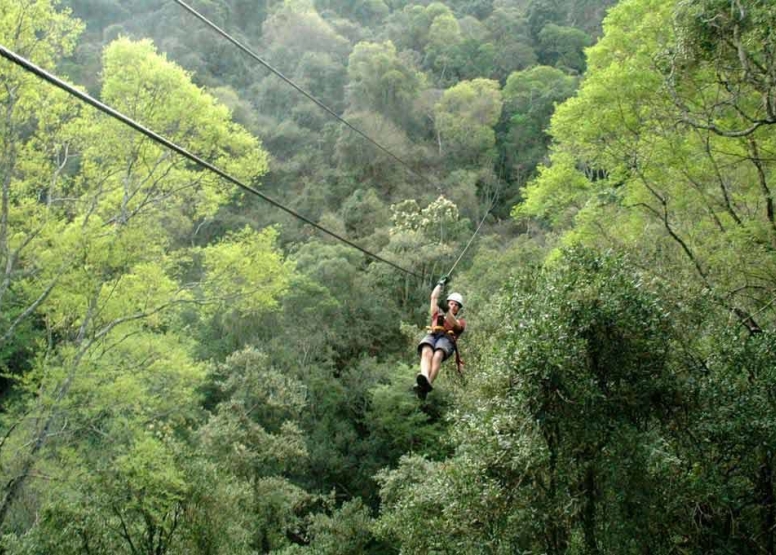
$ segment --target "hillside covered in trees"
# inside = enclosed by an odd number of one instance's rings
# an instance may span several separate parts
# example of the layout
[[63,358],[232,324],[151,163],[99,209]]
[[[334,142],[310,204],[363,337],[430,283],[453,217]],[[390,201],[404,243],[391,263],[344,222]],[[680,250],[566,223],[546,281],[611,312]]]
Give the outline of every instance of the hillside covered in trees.
[[[230,181],[44,81],[3,53],[0,69],[0,554],[553,554],[776,554],[776,143],[776,6],[765,0],[190,0],[0,0],[0,46],[52,73],[231,176]],[[426,401],[412,392],[432,286],[453,267],[449,288],[464,294],[463,376],[448,361]],[[244,183],[335,235],[327,234],[234,185]],[[262,59],[263,65],[195,17],[187,4]],[[280,73],[319,101],[301,95],[275,73]]]

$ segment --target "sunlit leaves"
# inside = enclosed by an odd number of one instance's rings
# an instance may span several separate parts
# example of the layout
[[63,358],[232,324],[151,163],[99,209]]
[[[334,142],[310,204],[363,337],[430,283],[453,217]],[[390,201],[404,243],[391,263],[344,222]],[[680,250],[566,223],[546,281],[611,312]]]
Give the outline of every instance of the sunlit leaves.
[[[35,63],[44,67],[51,67],[56,60],[71,53],[75,46],[77,38],[83,28],[83,24],[78,20],[71,17],[69,11],[60,9],[58,0],[19,0],[14,2],[3,3],[0,7],[0,36],[4,45],[21,55],[29,58]],[[4,67],[8,62],[3,61]]]
[[206,303],[205,311],[209,313],[231,313],[242,316],[258,313],[275,308],[279,297],[288,288],[290,267],[283,263],[282,258],[275,245],[277,232],[271,229],[257,233],[247,228],[239,232],[231,234],[219,243],[202,249],[203,267],[205,278],[202,284]]
[[[267,172],[267,157],[257,140],[231,121],[228,109],[193,84],[185,71],[156,53],[151,42],[133,42],[120,38],[107,48],[104,57],[105,71],[103,89],[104,100],[148,127],[237,178],[249,182]],[[111,211],[103,216],[121,221],[140,213],[174,208],[188,218],[207,217],[228,200],[232,186],[223,183],[220,177],[196,167],[116,121],[98,119],[90,131],[90,146],[85,155],[85,177],[91,186],[100,182],[101,209]]]
[[[732,85],[734,72],[725,64],[742,62],[768,50],[768,44],[741,50],[742,61],[725,54],[723,47],[711,63],[693,44],[700,63],[688,63],[684,45],[700,29],[683,15],[674,14],[671,1],[635,0],[619,4],[605,21],[606,34],[589,52],[589,70],[578,94],[557,108],[550,130],[556,141],[551,164],[527,190],[525,204],[514,213],[547,216],[560,229],[569,231],[566,240],[627,248],[652,264],[677,269],[677,275],[699,287],[710,287],[723,297],[733,290],[743,294],[722,304],[749,308],[769,306],[774,260],[761,249],[775,241],[770,158],[763,153],[773,150],[772,134],[755,124],[752,114],[760,112],[764,123],[769,117],[756,106],[763,92],[756,79]],[[719,71],[733,72],[730,78],[721,79]],[[712,3],[703,3],[703,9],[713,9]],[[720,14],[720,25],[729,16]]]

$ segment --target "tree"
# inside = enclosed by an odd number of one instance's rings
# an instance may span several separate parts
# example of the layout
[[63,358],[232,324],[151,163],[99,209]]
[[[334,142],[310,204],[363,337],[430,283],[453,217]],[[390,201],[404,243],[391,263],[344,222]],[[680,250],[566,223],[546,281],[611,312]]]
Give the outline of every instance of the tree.
[[385,34],[398,50],[411,50],[421,52],[427,40],[427,33],[431,22],[426,7],[409,3],[400,10],[395,10],[386,18],[385,27]]
[[539,59],[545,64],[560,68],[580,74],[585,70],[584,48],[591,44],[590,37],[581,30],[571,27],[564,27],[553,24],[547,24],[540,32],[538,37],[539,43]]
[[270,49],[269,55],[271,60],[284,73],[292,74],[304,54],[308,52],[316,52],[328,54],[338,63],[344,63],[350,51],[350,46],[347,40],[341,36],[323,19],[309,0],[286,0],[273,11],[262,26],[262,40]]
[[498,45],[494,54],[495,73],[492,77],[503,83],[512,72],[528,69],[536,64],[538,60],[534,47],[534,40],[530,33],[527,21],[522,11],[513,8],[497,7],[489,17],[483,22],[490,32],[492,43]]
[[380,24],[385,17],[390,13],[389,7],[381,0],[325,0],[316,2],[316,7],[323,13],[330,12],[334,12],[341,17],[356,21],[361,25],[368,27],[374,27]]
[[[0,267],[0,364],[4,365],[24,349],[23,343],[14,341],[25,328],[36,308],[46,299],[51,290],[49,282],[39,290],[22,293],[16,285],[35,266],[29,262],[30,253],[49,236],[58,232],[57,227],[47,216],[48,209],[62,200],[64,174],[73,157],[73,138],[64,128],[69,114],[78,109],[64,94],[40,87],[35,77],[21,69],[4,62],[0,69],[3,85],[0,95],[3,116],[0,120],[0,188]],[[83,24],[56,10],[55,3],[44,1],[26,1],[7,6],[0,12],[0,39],[4,45],[44,68],[52,68],[58,59],[72,52]],[[12,362],[11,373],[21,370]],[[38,195],[45,203],[36,202]]]
[[[169,446],[145,441],[147,420],[169,418],[171,430],[185,425],[195,407],[192,385],[201,369],[192,359],[191,346],[179,334],[185,307],[208,304],[216,293],[207,283],[223,282],[280,277],[280,288],[263,290],[269,296],[243,295],[242,302],[265,303],[271,308],[273,295],[281,294],[284,268],[269,241],[257,242],[255,236],[246,239],[267,262],[236,278],[239,268],[220,268],[217,261],[204,265],[206,276],[199,294],[196,283],[182,280],[188,248],[200,222],[211,215],[232,196],[217,180],[115,123],[86,110],[67,122],[67,135],[78,148],[79,165],[67,179],[58,183],[56,170],[47,203],[40,202],[34,188],[18,188],[18,203],[8,205],[15,237],[29,236],[30,251],[22,260],[24,269],[13,282],[14,288],[39,301],[30,305],[40,333],[48,339],[36,345],[33,371],[20,384],[21,399],[4,430],[3,461],[3,493],[0,522],[7,523],[10,508],[20,499],[24,485],[50,470],[47,462],[70,453],[88,469],[88,445],[114,439],[127,450],[111,450],[105,459],[95,460],[93,470],[106,460],[144,467],[146,458],[168,461]],[[192,84],[187,74],[155,53],[150,44],[120,40],[106,50],[103,98],[239,177],[250,179],[266,171],[266,155],[255,140],[229,120],[229,112]],[[29,175],[45,175],[46,166],[30,165],[18,183]],[[32,207],[46,217],[18,219],[21,211]],[[174,493],[177,470],[171,470],[170,499],[178,500],[183,493]],[[150,402],[166,387],[165,409]],[[32,524],[17,514],[13,517],[21,530]],[[134,456],[128,446],[138,444],[149,448]],[[155,509],[155,500],[147,510],[161,518],[167,509]],[[135,408],[145,396],[148,415]],[[71,467],[65,464],[54,469],[66,477]],[[154,361],[160,361],[156,373],[146,374],[137,369],[154,369]],[[35,153],[40,144],[32,141],[29,152]],[[55,108],[39,120],[58,115]],[[174,514],[176,500],[165,505]],[[144,508],[131,517],[142,519]]]
[[454,74],[452,53],[459,46],[463,39],[459,24],[453,13],[445,13],[435,17],[430,25],[428,35],[428,43],[426,47],[428,64],[439,75],[438,82],[443,85],[448,82],[454,82],[454,77],[447,77],[448,71]]
[[545,26],[549,24],[562,24],[565,20],[567,13],[566,7],[558,0],[531,0],[527,8],[527,22],[531,33],[534,38],[538,39],[540,33]]
[[250,490],[251,496],[245,508],[254,518],[242,520],[252,536],[250,543],[257,549],[268,551],[287,544],[287,531],[295,530],[299,526],[300,518],[306,504],[312,502],[312,497],[285,477],[303,465],[307,457],[307,449],[299,421],[301,414],[305,409],[307,392],[304,384],[273,367],[265,354],[250,347],[229,356],[211,375],[218,402],[208,423],[199,431],[202,449],[216,466],[226,469]]
[[[340,127],[335,149],[335,160],[341,170],[353,175],[361,182],[367,180],[379,189],[381,196],[392,198],[405,194],[407,185],[407,170],[396,162],[394,158],[349,128]],[[345,112],[346,119],[369,137],[379,137],[380,144],[396,156],[410,164],[423,155],[423,151],[417,149],[413,151],[411,142],[405,131],[386,117],[377,112],[365,111],[367,112]]]
[[[392,224],[389,234],[389,242],[380,253],[390,260],[401,260],[405,267],[412,268],[414,272],[429,279],[437,279],[452,266],[456,255],[470,231],[470,222],[460,217],[458,207],[444,196],[440,196],[423,209],[413,198],[391,205]],[[394,299],[407,322],[414,326],[419,322],[426,323],[428,312],[428,289],[420,284],[418,280],[383,267],[372,266],[370,270],[372,283],[389,292],[390,298]]]
[[441,137],[440,142],[445,155],[462,163],[476,164],[494,155],[495,137],[494,127],[498,121],[502,111],[502,96],[497,82],[485,79],[476,79],[471,81],[462,82],[446,91],[435,108],[436,115],[435,126]]
[[406,61],[400,58],[394,45],[390,41],[382,43],[374,43],[362,42],[356,45],[348,63],[348,83],[347,88],[348,102],[352,110],[371,110],[406,127],[411,121],[413,101],[425,86],[424,75]]
[[[454,429],[455,455],[439,463],[418,457],[405,457],[397,469],[379,475],[383,504],[378,529],[383,537],[396,539],[410,552],[453,551],[464,553],[569,552],[594,553],[647,545],[659,551],[670,538],[659,535],[642,538],[640,528],[658,517],[644,498],[658,482],[648,471],[653,450],[660,445],[659,430],[676,386],[671,366],[672,328],[659,298],[644,288],[641,276],[631,271],[625,261],[588,252],[571,252],[541,272],[523,271],[489,302],[493,310],[476,336],[476,365],[481,369],[466,393],[458,398]],[[438,533],[427,534],[429,525]]]
[[[754,333],[762,325],[748,315],[769,313],[773,289],[771,247],[775,236],[770,207],[770,163],[762,154],[772,148],[767,119],[753,125],[751,107],[761,105],[763,91],[750,84],[718,81],[714,67],[705,61],[681,66],[684,77],[680,89],[674,79],[679,62],[672,49],[680,47],[674,29],[682,29],[668,4],[639,0],[623,3],[611,12],[605,24],[606,34],[590,52],[589,72],[578,95],[557,108],[551,131],[556,140],[552,164],[526,192],[526,211],[539,215],[560,197],[549,192],[564,179],[570,184],[564,196],[582,209],[571,208],[572,228],[566,240],[612,245],[631,250],[653,268],[682,267],[681,280],[699,289],[711,289],[718,302]],[[714,57],[712,64],[724,64],[722,57]]]
[[576,80],[557,69],[544,66],[537,66],[525,71],[511,73],[503,89],[504,103],[503,124],[505,135],[503,146],[505,153],[505,162],[517,174],[530,175],[545,155],[551,140],[545,129],[555,109],[555,106],[570,97],[575,91],[577,84]]

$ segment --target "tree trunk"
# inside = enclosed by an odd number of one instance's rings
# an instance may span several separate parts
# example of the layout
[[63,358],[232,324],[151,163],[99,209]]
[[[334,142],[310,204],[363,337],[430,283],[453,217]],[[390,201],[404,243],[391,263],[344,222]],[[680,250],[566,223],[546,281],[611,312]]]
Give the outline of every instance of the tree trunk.
[[774,547],[774,529],[776,526],[776,498],[774,495],[774,485],[773,481],[774,475],[773,455],[770,450],[765,449],[762,455],[762,461],[760,466],[757,487],[759,500],[761,507],[761,524],[762,546],[768,555],[775,555]]
[[585,486],[585,499],[582,516],[583,520],[584,539],[585,543],[586,553],[591,554],[599,554],[596,538],[596,487],[595,472],[592,465],[588,465],[585,474],[584,484]]

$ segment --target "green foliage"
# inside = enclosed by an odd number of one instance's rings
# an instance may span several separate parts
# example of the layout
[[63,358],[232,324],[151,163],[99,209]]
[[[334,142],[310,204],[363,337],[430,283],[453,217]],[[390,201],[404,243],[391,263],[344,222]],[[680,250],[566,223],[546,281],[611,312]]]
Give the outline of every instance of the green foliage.
[[282,256],[276,249],[277,233],[271,228],[258,233],[247,228],[239,232],[231,234],[218,243],[201,249],[202,263],[204,278],[201,285],[204,298],[208,304],[204,312],[226,320],[237,317],[244,318],[255,316],[263,311],[270,310],[278,305],[277,299],[287,291],[291,267],[283,263]]
[[[560,326],[568,338],[579,325],[621,382],[609,395],[618,434],[606,439],[607,455],[584,457],[586,442],[601,441],[605,408],[588,402],[596,426],[581,430],[579,413],[563,405],[545,421],[527,421],[525,437],[503,439],[503,424],[521,416],[515,393],[487,396],[510,357],[494,338],[505,338],[498,324],[514,320],[504,299],[492,295],[517,266],[541,259],[541,237],[510,243],[517,229],[493,216],[453,278],[466,291],[476,336],[464,345],[472,386],[465,390],[447,365],[430,400],[421,404],[411,391],[416,337],[427,320],[428,287],[327,238],[311,241],[308,228],[236,192],[226,183],[4,62],[0,138],[0,359],[5,376],[0,424],[0,551],[11,553],[277,553],[502,552],[543,545],[542,523],[552,523],[574,552],[585,546],[587,528],[580,527],[581,464],[601,465],[600,484],[638,484],[646,493],[599,502],[615,515],[606,531],[595,530],[604,546],[648,527],[644,499],[670,499],[669,486],[682,493],[662,516],[650,512],[655,537],[694,537],[704,545],[724,546],[725,508],[755,524],[740,527],[735,546],[769,529],[765,478],[756,478],[770,456],[756,442],[771,442],[766,385],[736,383],[733,367],[747,357],[758,360],[751,371],[767,385],[767,346],[737,353],[733,337],[725,354],[702,352],[714,378],[691,391],[702,406],[719,403],[728,422],[736,406],[749,417],[766,414],[758,425],[730,425],[706,413],[692,433],[734,446],[724,469],[713,469],[722,452],[694,453],[683,435],[637,434],[623,415],[632,412],[651,422],[655,385],[639,381],[638,355],[607,349],[599,337],[638,294],[627,295],[629,280],[613,280],[613,293],[580,261],[576,294],[551,288],[531,301],[550,314],[558,295],[569,300],[577,319]],[[246,0],[212,0],[195,6],[290,77],[426,175],[434,185],[416,180],[392,159],[334,121],[174,4],[153,1],[27,0],[0,6],[2,43],[86,87],[96,96],[249,184],[266,178],[266,192],[320,222],[432,280],[449,268],[482,216],[482,201],[502,195],[498,215],[546,151],[544,129],[556,103],[570,96],[586,36],[595,33],[602,4],[579,0],[566,4],[468,0],[422,5],[380,1],[294,0],[261,6]],[[536,195],[525,216],[538,215],[554,225],[572,225],[595,187],[586,181],[566,195],[556,174],[552,194]],[[542,491],[532,497],[510,479],[522,472],[566,481],[570,508]],[[556,421],[564,424],[563,467],[548,471],[539,431]],[[694,11],[676,12],[677,32],[688,46],[683,71],[708,61],[692,41]],[[556,370],[572,394],[589,401],[601,393],[586,380],[587,365]],[[574,151],[563,175],[576,180],[585,169],[614,187],[615,164],[580,163]],[[685,507],[702,496],[714,516],[693,536]],[[636,352],[655,326],[640,329],[625,318],[622,334]],[[520,337],[549,358],[550,347],[529,334]],[[501,179],[494,174],[503,167],[522,167]],[[746,229],[761,240],[769,229],[753,226]],[[560,69],[536,68],[537,56]],[[523,393],[541,397],[543,391],[524,385]],[[525,376],[546,366],[521,366]],[[746,22],[747,42],[758,36]],[[762,153],[772,146],[760,135]],[[64,4],[85,20],[73,20]]]
[[[23,0],[12,4],[5,4],[0,12],[0,34],[4,39],[4,45],[23,56],[27,57],[40,66],[50,68],[59,58],[72,54],[78,38],[84,26],[79,20],[70,17],[70,11],[56,9],[61,2],[48,0]],[[3,73],[8,72],[17,78],[25,74],[19,69],[9,70],[11,66],[4,66]],[[12,86],[3,91],[5,99]],[[26,77],[31,80],[31,76]]]
[[379,24],[390,12],[389,7],[381,0],[318,0],[315,7],[322,13],[335,12],[339,15],[348,19],[357,21],[360,24],[367,27],[372,27]]
[[515,553],[514,546],[510,545],[511,534],[505,529],[491,526],[487,516],[505,505],[497,485],[481,468],[458,464],[455,460],[435,463],[418,456],[406,456],[395,471],[378,474],[383,502],[380,518],[375,527],[378,537],[390,542],[399,542],[406,553]]
[[397,48],[405,50],[423,51],[428,40],[429,27],[434,19],[440,15],[453,15],[449,8],[438,2],[435,2],[426,7],[414,4],[408,4],[400,11],[396,10],[389,17],[386,22],[387,35]]
[[[71,158],[68,154],[68,141],[73,140],[65,124],[69,114],[78,113],[78,108],[65,94],[48,87],[39,87],[35,77],[15,66],[4,62],[0,67],[0,80],[4,85],[0,93],[0,106],[4,115],[0,120],[0,236],[0,264],[3,268],[0,279],[0,368],[15,374],[30,366],[25,360],[34,351],[35,333],[31,327],[28,309],[40,293],[19,285],[21,281],[33,282],[29,268],[39,268],[35,254],[62,231],[62,224],[46,215],[64,181],[63,173]],[[46,69],[51,69],[59,57],[71,55],[84,25],[64,11],[57,10],[57,3],[48,1],[22,1],[0,6],[0,43]]]
[[[392,42],[376,43],[360,42],[353,50],[348,65],[348,99],[352,110],[370,110],[400,122],[407,121],[407,117],[411,112],[412,104],[419,93],[425,86],[424,76],[410,63],[400,58]],[[361,129],[371,136],[384,136],[384,133],[368,133],[372,130]]]
[[[30,534],[20,540],[15,547],[12,543],[10,553],[38,553],[50,549],[64,553],[79,553],[93,549],[124,553],[167,553],[171,551],[188,494],[189,488],[176,464],[174,450],[168,442],[152,437],[144,437],[111,462],[111,467],[101,467],[98,474],[81,476],[77,490],[55,484],[55,494],[44,507],[40,521]],[[116,503],[117,498],[122,500],[120,505]]]
[[775,376],[772,363],[775,345],[773,334],[769,332],[745,338],[728,327],[715,332],[717,342],[707,358],[707,372],[698,373],[690,388],[699,409],[684,422],[685,427],[674,447],[683,459],[694,462],[677,474],[675,463],[662,469],[667,489],[682,491],[684,495],[699,502],[706,509],[698,527],[693,530],[685,515],[683,524],[694,543],[711,552],[719,553],[732,550],[749,551],[755,545],[764,550],[772,539],[772,535],[773,453],[769,447],[774,441],[774,402],[772,391]]
[[554,156],[552,170],[545,167],[540,167],[538,177],[524,189],[525,201],[514,208],[513,216],[519,219],[525,216],[546,219],[554,226],[561,228],[572,223],[575,215],[585,204],[588,198],[587,192],[591,186],[590,182],[576,168],[571,157],[559,155]]
[[[347,71],[342,62],[338,60],[328,52],[305,52],[302,56],[296,69],[295,82],[308,91],[315,97],[334,110],[341,111],[344,101],[344,90],[347,83]],[[325,117],[318,108],[307,102],[295,106],[297,113],[293,118],[299,123],[311,128],[323,126],[316,121]],[[316,118],[312,121],[306,119],[300,121],[300,113],[303,108],[307,108],[308,118]],[[313,122],[315,126],[309,124]]]
[[301,432],[293,422],[304,406],[304,391],[302,385],[270,368],[265,357],[255,351],[247,350],[233,354],[218,370],[217,376],[226,376],[219,388],[223,399],[216,407],[216,412],[201,430],[202,445],[220,464],[225,465],[237,476],[248,481],[254,481],[266,476],[278,474],[297,464],[307,455]]
[[583,50],[591,44],[591,39],[584,31],[571,27],[564,27],[553,24],[548,24],[540,31],[538,38],[540,47],[539,54],[540,59],[543,63],[575,72],[582,73],[585,67]]
[[[396,538],[411,552],[456,550],[467,553],[537,551],[555,553],[571,549],[573,535],[580,534],[586,550],[613,551],[629,537],[637,539],[638,527],[613,533],[608,520],[615,514],[629,514],[628,522],[650,521],[632,496],[649,490],[652,479],[647,472],[647,456],[655,442],[654,433],[670,405],[675,385],[670,363],[672,329],[664,308],[638,275],[630,274],[623,261],[584,253],[570,253],[556,266],[512,282],[504,295],[491,304],[487,328],[478,333],[477,365],[481,369],[466,396],[459,399],[455,430],[456,455],[442,463],[432,464],[408,459],[398,470],[381,475],[383,511],[380,521],[384,533]],[[429,522],[438,533],[431,535],[424,533]],[[634,476],[642,476],[637,488]]]
[[266,355],[253,349],[246,349],[232,355],[211,374],[215,392],[210,401],[218,401],[208,422],[198,432],[200,439],[199,447],[212,463],[229,474],[251,493],[244,508],[254,517],[245,524],[254,547],[265,551],[282,547],[287,543],[286,530],[299,526],[305,509],[313,497],[284,477],[302,466],[308,454],[299,419],[306,407],[306,390],[303,384],[272,367]]
[[494,57],[495,73],[494,78],[498,78],[501,83],[514,71],[518,71],[530,68],[538,62],[532,38],[523,11],[511,6],[498,6],[484,22],[491,35],[493,44],[498,45]]
[[500,117],[502,106],[502,96],[497,82],[485,79],[476,79],[469,82],[462,82],[446,91],[435,108],[436,117],[435,124],[445,153],[448,157],[463,163],[476,164],[494,155],[495,133],[493,129]]
[[[721,305],[745,313],[767,308],[771,296],[754,292],[771,290],[770,279],[752,279],[774,261],[767,253],[773,241],[773,218],[769,200],[771,164],[762,153],[771,148],[771,135],[758,125],[743,133],[725,131],[751,128],[749,112],[763,97],[755,84],[738,87],[735,95],[730,95],[707,64],[684,66],[666,51],[684,40],[675,37],[671,6],[665,2],[629,1],[612,11],[605,28],[612,30],[590,51],[590,69],[578,95],[560,106],[553,119],[552,132],[556,140],[552,165],[540,172],[540,178],[526,190],[526,202],[515,213],[546,217],[551,214],[567,233],[565,241],[607,245],[630,250],[654,266],[682,267],[683,280],[695,286],[713,289]],[[680,84],[675,81],[675,71],[682,71],[686,79]],[[720,95],[728,99],[718,104],[709,102]],[[655,51],[664,53],[656,64]]]
[[537,66],[525,71],[512,73],[508,78],[503,90],[504,102],[505,137],[504,141],[505,161],[518,174],[531,173],[546,154],[550,139],[545,127],[555,109],[556,104],[563,102],[574,93],[577,85],[576,80],[557,69],[544,66]]
[[[417,272],[435,280],[453,264],[459,246],[467,238],[469,222],[459,217],[457,206],[443,196],[440,197],[423,209],[413,200],[406,200],[391,207],[393,225],[389,232],[389,243],[382,252],[387,257],[402,261]],[[403,277],[380,267],[372,267],[373,281],[392,292],[393,297],[402,310],[412,315],[406,319],[414,322],[427,320],[428,290],[420,287],[417,282],[409,282]]]
[[358,189],[344,202],[341,211],[344,225],[349,237],[358,238],[367,237],[388,226],[389,217],[388,209],[372,189],[366,190]]
[[338,61],[345,61],[350,51],[350,46],[345,38],[338,34],[336,30],[321,17],[310,0],[286,0],[275,8],[262,26],[262,38],[271,48],[270,55],[272,60],[282,70],[288,72],[295,67],[306,52],[315,52],[326,53]]
[[549,24],[558,24],[564,21],[566,14],[565,5],[559,0],[530,0],[527,11],[527,21],[533,36],[537,37],[544,27]]
[[[186,319],[208,320],[216,302],[240,300],[238,315],[254,316],[274,309],[292,273],[275,248],[276,233],[243,231],[201,249],[202,268],[192,267],[190,241],[202,219],[211,217],[233,196],[211,176],[194,169],[113,121],[48,100],[47,87],[26,86],[15,91],[21,101],[37,103],[43,117],[34,116],[33,105],[16,113],[35,133],[25,136],[3,133],[11,155],[4,158],[3,197],[14,201],[3,203],[2,251],[7,260],[4,287],[13,286],[18,319],[1,331],[12,335],[21,318],[27,317],[45,340],[36,342],[30,371],[17,383],[18,406],[4,415],[1,450],[3,484],[0,520],[4,531],[17,532],[6,544],[19,552],[41,552],[54,545],[74,551],[166,553],[181,545],[183,529],[203,544],[238,547],[241,537],[258,537],[238,522],[234,543],[216,541],[214,529],[192,533],[192,525],[206,520],[198,508],[223,506],[241,497],[234,471],[206,504],[202,464],[186,464],[192,453],[192,428],[203,420],[197,390],[204,378],[204,366],[192,356],[197,349],[184,332]],[[103,98],[243,179],[252,180],[266,172],[267,157],[256,139],[231,122],[228,111],[191,83],[189,75],[157,54],[149,42],[134,43],[123,38],[106,49]],[[278,456],[298,456],[305,451],[298,429],[285,422],[278,426],[285,437],[273,443],[271,435],[245,428],[244,435],[280,447]],[[261,537],[285,537],[280,523],[266,519]],[[51,28],[67,31],[68,25],[51,15]],[[305,497],[291,487],[289,497]]]
[[371,402],[365,416],[365,421],[370,433],[370,444],[382,462],[387,464],[398,459],[405,453],[423,453],[435,459],[439,459],[449,451],[445,437],[448,430],[446,424],[440,420],[440,416],[449,408],[449,400],[442,391],[436,392],[432,403],[422,411],[418,410],[418,401],[409,390],[410,381],[408,377],[414,375],[410,369],[402,365],[387,376],[388,382],[376,386],[370,391]]
[[[674,413],[675,420],[651,439],[654,451],[628,457],[647,465],[649,481],[637,481],[638,498],[628,502],[658,506],[662,514],[640,517],[656,550],[698,550],[711,553],[751,552],[773,542],[772,523],[772,458],[761,446],[772,443],[770,427],[761,425],[773,408],[761,392],[772,377],[759,365],[770,349],[772,321],[769,269],[774,260],[770,253],[772,219],[769,207],[771,164],[761,153],[770,148],[770,137],[751,115],[762,110],[762,83],[748,61],[769,57],[768,25],[759,25],[773,15],[773,8],[757,5],[730,12],[721,3],[707,2],[677,6],[664,2],[633,1],[620,4],[605,22],[606,35],[589,51],[590,67],[578,96],[557,109],[552,128],[556,141],[552,163],[526,191],[526,201],[515,209],[515,215],[541,217],[565,235],[564,242],[601,245],[632,252],[645,269],[665,279],[675,291],[688,287],[692,301],[677,291],[678,307],[693,307],[683,318],[682,411]],[[635,538],[624,520],[617,525],[618,534]],[[631,545],[644,545],[644,539],[630,539]]]
[[504,284],[516,279],[520,275],[540,267],[546,255],[546,248],[539,239],[524,234],[508,242],[503,237],[498,235],[480,237],[477,253],[473,256],[470,267],[464,272],[455,277],[455,288],[466,292],[467,306],[466,310],[467,318],[481,320],[480,313],[486,314],[491,298],[503,288]]

